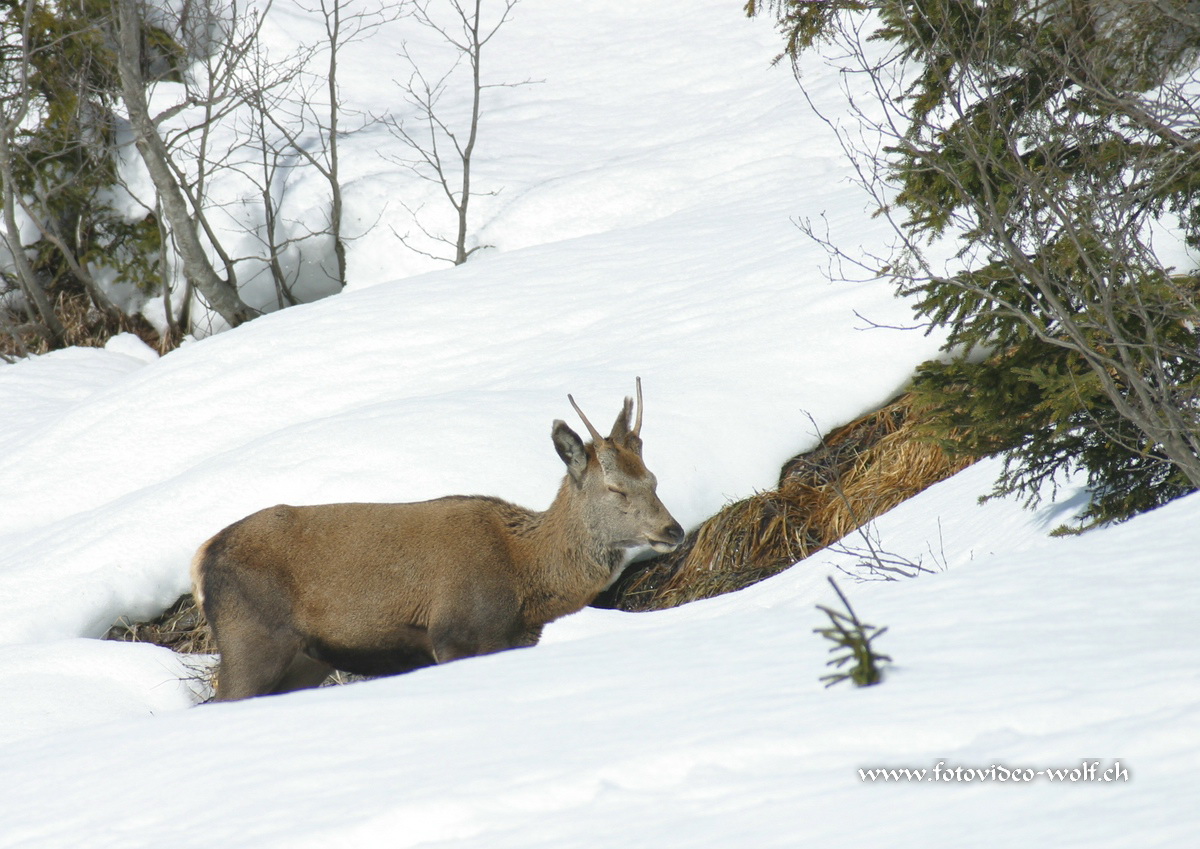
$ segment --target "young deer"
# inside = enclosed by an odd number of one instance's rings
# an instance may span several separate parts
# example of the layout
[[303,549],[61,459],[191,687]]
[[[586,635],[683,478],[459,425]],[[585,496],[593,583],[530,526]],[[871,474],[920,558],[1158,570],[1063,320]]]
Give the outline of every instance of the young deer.
[[656,479],[642,461],[642,397],[637,379],[637,421],[631,426],[632,401],[627,397],[609,436],[602,437],[568,395],[593,440],[587,444],[560,419],[553,423],[552,440],[568,471],[549,509],[539,513],[490,496],[453,496],[417,503],[349,503],[302,507],[281,505],[259,511],[222,530],[200,547],[191,565],[195,595],[209,621],[221,655],[216,699],[232,700],[317,686],[334,668],[367,675],[394,674],[437,663],[536,644],[544,624],[585,607],[621,573],[627,549],[647,544],[659,551],[673,550],[685,534],[656,495]]

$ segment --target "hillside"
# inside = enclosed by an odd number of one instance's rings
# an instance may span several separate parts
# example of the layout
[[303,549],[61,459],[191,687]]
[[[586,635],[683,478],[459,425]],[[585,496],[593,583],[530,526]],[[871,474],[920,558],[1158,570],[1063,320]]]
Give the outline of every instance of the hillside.
[[[504,190],[479,202],[479,241],[492,246],[456,269],[405,251],[387,225],[368,230],[350,248],[350,291],[202,339],[161,358],[128,336],[101,350],[73,349],[0,368],[0,740],[0,788],[6,801],[0,847],[256,846],[787,846],[820,841],[901,847],[946,840],[976,845],[1187,846],[1200,824],[1190,800],[1199,741],[1195,496],[1119,526],[1064,540],[1046,536],[1076,510],[1081,494],[1069,480],[1037,511],[1003,500],[978,505],[997,469],[982,463],[906,503],[876,523],[879,544],[934,571],[910,582],[855,583],[855,553],[824,552],[747,591],[655,614],[587,610],[549,626],[541,646],[356,685],[198,709],[185,661],[161,648],[96,640],[117,617],[150,617],[185,591],[194,547],[229,522],[267,504],[419,499],[454,492],[495,494],[540,510],[550,502],[563,470],[548,439],[552,419],[572,419],[568,391],[594,421],[609,421],[640,375],[646,388],[645,455],[665,503],[685,527],[775,480],[781,463],[831,428],[890,398],[939,343],[904,326],[910,312],[884,282],[831,282],[824,252],[801,235],[792,219],[825,216],[836,236],[869,252],[889,236],[858,195],[835,142],[805,109],[787,69],[772,66],[777,34],[726,0],[570,4],[524,0],[494,46],[497,79],[538,78],[539,84],[502,90],[486,116],[480,184]],[[827,645],[816,635],[832,572],[866,621],[890,627],[880,647],[895,659],[882,687],[823,689]],[[377,155],[387,136],[352,135],[348,201],[357,219],[406,226],[393,199],[414,197],[414,180]],[[360,109],[390,105],[397,28],[359,46],[342,79]],[[935,765],[1043,770],[1028,786],[981,780],[875,786],[859,769]],[[1044,771],[1086,761],[1126,767],[1129,781],[1055,783]],[[291,6],[272,10],[275,39],[313,25]],[[302,209],[313,192],[298,176],[293,198]],[[831,106],[842,81],[826,81]]]

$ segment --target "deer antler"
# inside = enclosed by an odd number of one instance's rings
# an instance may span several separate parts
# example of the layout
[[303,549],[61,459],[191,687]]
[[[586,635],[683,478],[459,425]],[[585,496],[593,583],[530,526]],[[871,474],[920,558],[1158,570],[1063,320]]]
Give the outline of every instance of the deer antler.
[[636,379],[637,413],[636,421],[631,433],[635,437],[640,437],[640,430],[642,423],[643,406],[641,380],[639,375]]
[[583,422],[592,437],[595,444],[598,445],[606,444],[606,441],[594,427],[582,411],[573,398],[569,393],[568,398],[571,404]]

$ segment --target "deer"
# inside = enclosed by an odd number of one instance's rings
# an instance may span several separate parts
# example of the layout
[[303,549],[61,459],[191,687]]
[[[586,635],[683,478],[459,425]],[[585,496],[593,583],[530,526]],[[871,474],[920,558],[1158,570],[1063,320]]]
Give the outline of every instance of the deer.
[[457,495],[410,503],[342,503],[307,506],[279,505],[258,511],[226,527],[200,546],[190,567],[194,595],[211,628],[220,657],[216,678],[215,701],[231,701],[319,686],[335,669],[367,676],[392,675],[473,656],[536,645],[546,623],[582,609],[618,578],[632,549],[647,546],[663,554],[680,546],[685,532],[656,495],[657,480],[642,461],[642,390],[637,378],[637,419],[631,424],[632,400],[627,397],[608,437],[601,436],[569,393],[568,399],[592,438],[588,444],[562,420],[552,422],[552,442],[567,470],[551,505],[540,513],[491,496]]

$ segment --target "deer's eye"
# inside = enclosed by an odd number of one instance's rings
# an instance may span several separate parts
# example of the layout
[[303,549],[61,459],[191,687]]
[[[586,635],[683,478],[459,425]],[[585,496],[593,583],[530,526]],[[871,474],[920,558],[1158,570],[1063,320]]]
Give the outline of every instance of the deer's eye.
[[624,500],[628,498],[628,494],[620,489],[612,486],[608,486],[609,491],[613,493],[619,497]]

